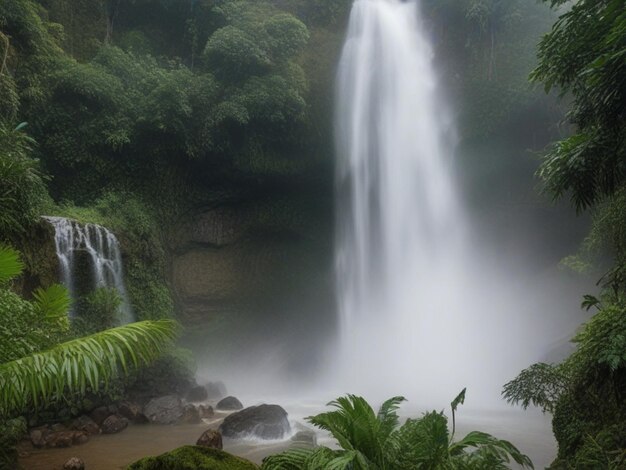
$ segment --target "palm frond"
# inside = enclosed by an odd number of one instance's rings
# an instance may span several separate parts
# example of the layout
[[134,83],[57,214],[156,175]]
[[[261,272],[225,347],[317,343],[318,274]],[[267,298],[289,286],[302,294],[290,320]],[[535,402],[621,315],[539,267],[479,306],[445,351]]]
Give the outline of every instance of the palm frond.
[[159,320],[134,323],[115,328],[60,344],[48,350],[0,365],[0,415],[5,415],[22,412],[28,405],[37,409],[55,399],[61,399],[64,393],[77,393],[84,394],[88,388],[92,390],[107,389],[113,379],[129,372],[133,368],[148,364],[155,360],[169,347],[177,336],[179,328],[177,323],[171,320]]
[[0,245],[0,283],[6,282],[20,275],[24,269],[24,265],[20,258],[19,252],[12,248],[4,245]]
[[461,440],[451,445],[449,450],[450,456],[456,456],[465,453],[467,448],[476,448],[483,455],[488,455],[500,461],[509,462],[509,457],[513,459],[515,462],[523,467],[534,468],[531,460],[509,441],[499,439],[487,433],[477,431],[473,431],[468,434]]

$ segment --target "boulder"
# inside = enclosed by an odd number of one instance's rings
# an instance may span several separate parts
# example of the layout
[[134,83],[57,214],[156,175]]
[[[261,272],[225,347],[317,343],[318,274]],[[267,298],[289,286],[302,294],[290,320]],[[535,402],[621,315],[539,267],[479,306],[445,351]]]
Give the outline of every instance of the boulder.
[[257,406],[249,407],[241,411],[232,414],[226,417],[218,429],[224,437],[233,438],[242,438],[251,437],[269,440],[270,439],[281,439],[291,431],[287,413],[283,408],[277,405],[270,405],[265,404]]
[[88,416],[83,415],[73,421],[71,425],[71,429],[76,430],[83,431],[90,435],[95,435],[100,433],[100,427],[96,424],[94,420]]
[[111,415],[103,422],[102,427],[102,434],[115,434],[120,432],[126,428],[129,424],[129,420],[121,416],[117,415]]
[[200,402],[204,401],[208,399],[208,394],[206,388],[202,386],[198,385],[191,388],[188,392],[186,396],[186,400],[190,402]]
[[200,415],[200,418],[205,419],[211,418],[214,416],[214,412],[213,407],[206,405],[199,405],[198,407],[198,411]]
[[107,406],[102,406],[93,410],[89,415],[94,422],[99,426],[101,426],[105,419],[113,414]]
[[39,448],[45,446],[46,441],[46,437],[50,434],[50,430],[46,427],[42,427],[40,428],[30,429],[29,435],[31,442],[34,446]]
[[227,396],[229,397],[224,398],[217,403],[216,409],[222,411],[228,411],[239,410],[243,409],[242,403],[236,398],[232,396]]
[[137,424],[145,424],[149,422],[149,420],[146,415],[142,412],[141,408],[138,404],[129,402],[123,402],[118,405],[118,414],[123,417],[127,419],[131,422]]
[[197,424],[201,422],[201,418],[200,414],[198,410],[193,404],[188,404],[183,407],[183,414],[179,422],[189,424]]
[[222,449],[223,445],[222,436],[219,431],[213,429],[209,429],[203,433],[197,441],[196,445],[206,447],[218,449]]
[[52,432],[47,435],[45,439],[45,447],[52,448],[61,448],[70,447],[76,444],[84,444],[89,440],[89,436],[83,431],[59,431],[57,432]]
[[182,418],[184,411],[181,399],[174,395],[168,395],[162,397],[156,398],[149,401],[144,408],[144,413],[152,423],[161,424],[172,424],[177,422]]
[[63,470],[85,470],[85,466],[84,462],[80,459],[76,457],[73,457],[68,460],[64,463]]
[[299,447],[317,447],[317,436],[315,432],[310,430],[302,430],[304,431],[299,431],[290,439],[294,444]]
[[234,456],[218,449],[198,446],[185,446],[156,457],[150,457],[142,459],[130,465],[127,470],[259,470],[258,466],[251,462],[242,458]]

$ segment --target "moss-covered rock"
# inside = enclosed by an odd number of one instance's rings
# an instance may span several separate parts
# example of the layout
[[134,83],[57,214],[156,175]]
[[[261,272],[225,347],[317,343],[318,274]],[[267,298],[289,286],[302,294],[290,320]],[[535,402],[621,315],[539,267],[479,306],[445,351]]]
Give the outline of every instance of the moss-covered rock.
[[151,457],[145,458],[134,463],[129,466],[127,470],[259,470],[258,466],[249,461],[232,455],[217,449],[195,446],[185,446],[156,457]]

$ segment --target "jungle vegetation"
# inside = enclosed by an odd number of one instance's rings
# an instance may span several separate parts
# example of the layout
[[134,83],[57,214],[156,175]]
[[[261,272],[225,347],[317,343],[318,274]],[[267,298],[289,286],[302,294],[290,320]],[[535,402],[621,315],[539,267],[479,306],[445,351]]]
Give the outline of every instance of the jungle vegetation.
[[[24,430],[20,412],[103,383],[126,369],[153,361],[163,350],[155,340],[174,340],[176,303],[166,276],[171,229],[198,207],[263,195],[288,194],[297,197],[299,187],[314,182],[324,217],[333,218],[327,202],[332,191],[332,80],[350,0],[13,0],[0,2],[0,242],[7,244],[0,251],[0,378],[19,369],[22,380],[2,389],[0,404],[5,412],[2,436],[19,436]],[[595,314],[576,337],[577,351],[561,364],[536,364],[505,386],[504,397],[523,406],[536,405],[551,413],[560,452],[553,468],[622,468],[626,450],[626,331],[624,293],[626,278],[626,191],[624,183],[626,80],[626,5],[624,0],[423,0],[423,8],[441,63],[442,79],[459,114],[459,141],[469,179],[485,178],[505,202],[523,175],[535,172],[536,162],[522,149],[509,149],[508,143],[529,132],[541,144],[554,139],[538,171],[548,193],[557,198],[570,198],[575,209],[592,213],[593,225],[578,254],[567,259],[568,266],[597,274],[603,293],[585,298],[583,305]],[[44,271],[34,238],[42,215],[59,215],[106,225],[119,235],[125,255],[129,295],[136,314],[148,322],[110,330],[116,296],[99,291],[79,301],[86,320],[70,326],[65,319],[67,295],[51,282],[29,287],[22,279]],[[459,442],[453,443],[443,414],[432,412],[397,429],[394,399],[377,416],[361,398],[349,397],[335,402],[336,410],[316,421],[339,437],[352,432],[340,451],[320,450],[315,457],[305,452],[275,459],[337,459],[341,462],[388,462],[398,457],[381,452],[381,441],[394,435],[394,442],[426,436],[424,447],[406,455],[441,460],[444,469],[473,458]],[[485,435],[475,434],[476,453],[506,462],[503,456],[525,460],[515,448]],[[382,433],[376,436],[359,434],[357,414]],[[106,361],[102,358],[100,346],[110,343],[119,353]],[[40,373],[43,358],[50,364],[42,382],[32,382],[33,373]],[[60,382],[58,372],[71,365],[81,371]],[[479,207],[487,198],[480,190],[467,198]],[[532,81],[553,91],[548,96],[528,83]],[[124,345],[128,340],[140,346],[131,353]],[[23,252],[21,262],[9,244]]]

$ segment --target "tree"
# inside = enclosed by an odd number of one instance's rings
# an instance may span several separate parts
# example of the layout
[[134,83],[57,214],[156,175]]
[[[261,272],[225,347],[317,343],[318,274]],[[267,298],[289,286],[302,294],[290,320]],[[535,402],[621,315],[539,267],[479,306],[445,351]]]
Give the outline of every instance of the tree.
[[[567,11],[561,15],[550,33],[545,36],[539,45],[539,64],[531,76],[532,81],[544,83],[547,91],[557,86],[563,95],[571,96],[572,102],[568,115],[575,131],[572,136],[555,144],[546,155],[539,172],[549,191],[557,198],[569,193],[573,204],[579,211],[593,206],[603,198],[612,194],[623,184],[626,170],[626,4],[623,0],[579,0]],[[566,0],[549,0],[553,7],[565,4]]]

